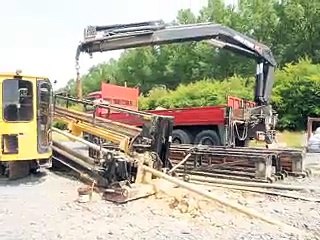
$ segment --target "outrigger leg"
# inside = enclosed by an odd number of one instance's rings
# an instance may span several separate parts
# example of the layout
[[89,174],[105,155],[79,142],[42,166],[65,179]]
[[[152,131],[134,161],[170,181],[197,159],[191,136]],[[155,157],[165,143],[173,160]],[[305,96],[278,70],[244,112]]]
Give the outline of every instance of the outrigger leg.
[[11,180],[15,180],[21,178],[27,177],[30,173],[30,161],[14,161],[8,163],[7,174],[6,174],[10,181]]

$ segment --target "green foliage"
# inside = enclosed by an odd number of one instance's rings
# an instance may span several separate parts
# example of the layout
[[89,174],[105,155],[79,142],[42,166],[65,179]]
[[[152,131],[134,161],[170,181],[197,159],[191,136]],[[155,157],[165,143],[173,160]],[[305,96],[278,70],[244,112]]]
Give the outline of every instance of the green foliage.
[[[275,87],[273,93],[273,104],[280,114],[279,127],[292,129],[303,128],[307,115],[318,115],[320,111],[317,103],[319,96],[319,72],[320,54],[320,0],[314,0],[239,0],[236,5],[225,5],[225,0],[208,0],[208,4],[200,12],[197,16],[188,9],[180,10],[174,22],[181,23],[212,22],[223,24],[266,44],[271,48],[278,63]],[[122,85],[126,82],[128,86],[139,86],[144,95],[140,100],[141,109],[152,109],[158,106],[166,107],[201,106],[224,103],[226,94],[246,97],[252,99],[255,65],[254,61],[223,50],[216,51],[204,42],[187,43],[138,48],[124,51],[118,60],[112,60],[92,67],[86,75],[82,76],[84,94],[100,89],[101,80]],[[71,95],[75,95],[75,80],[70,80],[66,86]],[[310,60],[298,60],[306,57]]]
[[247,79],[235,76],[223,81],[209,80],[205,80],[199,81],[185,85],[185,84],[179,85],[176,90],[169,90],[159,87],[152,89],[147,95],[140,98],[139,108],[144,110],[149,109],[155,109],[156,107],[173,108],[216,105],[219,104],[225,104],[227,95],[237,96],[249,99],[252,99],[252,87],[250,87],[253,83],[253,79]]
[[67,129],[67,125],[63,122],[59,121],[55,121],[53,124],[53,127],[63,130]]
[[[217,51],[203,42],[166,45],[158,47],[147,47],[127,50],[123,52],[118,60],[113,60],[92,67],[83,78],[83,90],[85,94],[99,89],[101,81],[108,81],[123,85],[125,81],[129,86],[138,86],[145,93],[158,84],[163,84],[169,89],[175,89],[180,83],[187,84],[202,79],[221,79],[228,78],[236,74],[245,77],[253,76],[255,69],[254,61],[226,51]],[[320,21],[320,0],[287,0],[283,1],[273,0],[239,0],[237,6],[226,6],[223,0],[209,0],[207,5],[200,12],[198,18],[188,9],[180,10],[177,15],[176,23],[214,22],[223,24],[254,38],[266,44],[272,49],[280,67],[289,62],[298,62],[299,58],[307,56],[315,63],[320,62]],[[74,83],[70,82],[70,87],[74,89]]]
[[[209,46],[203,43],[192,43],[176,44],[157,47],[147,47],[128,50],[124,51],[118,60],[113,60],[92,67],[87,74],[83,76],[83,90],[85,94],[99,89],[101,81],[109,81],[123,85],[125,81],[130,86],[139,86],[144,93],[156,85],[161,83],[170,89],[174,89],[181,83],[188,83],[203,79],[223,79],[237,74],[245,77],[252,76],[255,70],[254,62],[246,58],[224,51],[215,51]],[[266,1],[262,0],[239,0],[237,6],[226,6],[223,0],[209,0],[207,5],[200,12],[199,17],[195,16],[190,9],[180,10],[177,15],[176,23],[185,23],[205,22],[209,21],[223,24],[267,44],[273,50],[280,67],[289,62],[297,62],[300,57],[308,56],[315,64],[320,61],[320,21],[320,0],[287,0],[283,1],[273,0]],[[74,81],[67,83],[74,94]]]
[[[272,101],[273,106],[279,115],[279,121],[278,126],[280,129],[301,130],[305,129],[307,116],[320,116],[320,64],[312,64],[310,60],[306,59],[302,59],[296,64],[288,64],[281,70],[276,71],[276,79],[273,90]],[[188,84],[182,84],[178,86],[176,90],[169,90],[162,87],[157,87],[151,90],[147,95],[140,98],[139,108],[144,110],[151,109],[155,109],[156,107],[173,108],[200,106],[208,106],[226,103],[226,95],[235,96],[251,100],[253,96],[254,82],[254,78],[244,78],[235,76],[222,81],[218,81],[213,79],[209,80],[203,80]]]
[[302,57],[308,56],[314,63],[319,63],[320,59],[320,44],[319,40],[320,34],[320,24],[319,20],[320,16],[320,1],[316,0],[310,0],[306,1],[302,0],[286,0],[284,1],[276,1],[274,7],[279,17],[278,25],[273,36],[273,40],[274,50],[281,65],[288,62],[297,62]]
[[309,116],[320,116],[320,64],[311,64],[311,61],[305,59],[296,64],[287,64],[281,71],[277,71],[275,85],[273,91],[273,104],[275,108],[280,116],[278,127],[284,129],[298,130],[305,129],[307,118]]

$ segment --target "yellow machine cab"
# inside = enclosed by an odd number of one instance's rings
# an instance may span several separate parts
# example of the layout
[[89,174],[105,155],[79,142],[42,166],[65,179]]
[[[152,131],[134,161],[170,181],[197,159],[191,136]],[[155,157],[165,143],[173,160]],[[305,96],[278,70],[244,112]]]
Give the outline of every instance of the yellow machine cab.
[[0,141],[1,145],[0,160],[0,175],[8,177],[12,179],[26,176],[32,171],[36,171],[41,167],[51,167],[51,157],[52,153],[51,144],[52,104],[52,87],[48,78],[44,77],[24,75],[19,70],[15,73],[0,73],[0,97],[1,101],[0,116]]

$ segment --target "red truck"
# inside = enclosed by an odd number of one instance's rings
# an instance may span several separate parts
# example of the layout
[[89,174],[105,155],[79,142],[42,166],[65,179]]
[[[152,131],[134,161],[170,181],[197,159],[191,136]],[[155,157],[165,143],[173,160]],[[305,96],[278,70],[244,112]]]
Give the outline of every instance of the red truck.
[[[223,105],[200,107],[193,107],[173,109],[150,110],[146,111],[152,113],[159,115],[170,116],[174,117],[174,124],[172,136],[172,142],[182,144],[224,145],[230,137],[230,114],[234,111],[254,107],[256,103],[239,98],[229,96],[227,99],[227,103]],[[106,83],[102,83],[101,87],[101,91],[89,93],[87,97],[88,100],[101,100],[106,101],[111,104],[135,110],[138,110],[139,89],[120,86]],[[99,108],[96,111],[96,116],[140,127],[144,126],[142,120],[137,117],[125,113],[109,112],[105,109]],[[93,110],[87,108],[86,111],[89,112]],[[239,134],[240,129],[236,131],[231,130]],[[244,145],[237,143],[237,138],[236,137],[236,145]],[[243,139],[247,140],[247,137],[243,137]]]

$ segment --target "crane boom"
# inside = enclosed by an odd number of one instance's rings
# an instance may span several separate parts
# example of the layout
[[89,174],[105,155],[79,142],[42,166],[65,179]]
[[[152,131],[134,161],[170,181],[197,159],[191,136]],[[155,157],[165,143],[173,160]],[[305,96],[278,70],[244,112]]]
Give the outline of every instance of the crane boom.
[[84,39],[77,48],[76,59],[78,62],[81,51],[91,54],[96,52],[100,52],[138,47],[194,41],[206,41],[211,45],[215,47],[224,49],[255,59],[257,63],[255,94],[255,101],[259,106],[268,105],[274,80],[274,70],[276,66],[276,62],[269,47],[251,38],[228,27],[219,24],[207,23],[180,25],[169,25],[161,21],[155,21],[136,23],[101,26],[88,26],[84,32]]

